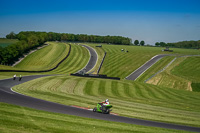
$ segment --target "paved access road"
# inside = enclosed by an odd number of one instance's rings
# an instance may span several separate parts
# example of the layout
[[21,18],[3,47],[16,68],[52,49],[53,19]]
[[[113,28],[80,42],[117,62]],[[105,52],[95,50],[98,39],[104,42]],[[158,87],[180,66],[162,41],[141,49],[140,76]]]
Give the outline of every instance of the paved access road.
[[128,76],[125,78],[128,80],[135,80],[149,68],[158,61],[162,58],[166,56],[170,56],[168,55],[156,55],[143,65]]

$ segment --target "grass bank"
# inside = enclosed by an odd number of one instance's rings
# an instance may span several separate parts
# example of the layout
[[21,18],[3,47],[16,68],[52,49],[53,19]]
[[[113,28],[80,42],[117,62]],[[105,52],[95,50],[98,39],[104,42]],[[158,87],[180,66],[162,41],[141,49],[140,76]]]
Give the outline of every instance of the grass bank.
[[14,67],[24,70],[46,70],[50,69],[54,67],[66,56],[69,51],[69,45],[64,43],[59,43],[49,42],[49,46],[43,48],[29,55],[25,58],[18,64]]
[[[200,57],[179,57],[164,71],[160,73],[151,79],[146,83],[148,83],[161,86],[164,87],[168,87],[178,89],[182,89],[192,91],[192,83],[197,83],[197,85],[200,81],[200,68],[199,70],[200,62]],[[151,68],[152,69],[156,68],[156,65]],[[196,88],[196,85],[193,85],[193,88]],[[197,90],[199,89],[195,89],[193,90]]]
[[137,77],[137,81],[141,82],[145,82],[146,80],[150,78],[155,74],[160,71],[168,65],[175,57],[173,56],[166,56],[168,57],[164,57],[157,62],[144,73],[138,78]]
[[[68,45],[64,43],[59,43],[52,42],[50,45],[27,56],[24,60],[24,62],[19,63],[16,67],[12,67],[3,65],[0,65],[0,69],[8,69],[10,70],[15,69],[25,70],[23,69],[34,70],[32,69],[39,70],[44,70],[52,68],[61,60],[67,55],[69,51],[68,52],[69,45]],[[89,53],[86,48],[82,47],[83,46],[71,44],[71,51],[67,59],[63,62],[62,62],[58,68],[52,71],[44,73],[35,73],[15,72],[0,72],[0,79],[10,78],[15,74],[25,76],[25,75],[46,74],[65,74],[69,75],[71,73],[77,72],[77,71],[82,69],[87,63],[89,59]],[[49,54],[55,55],[55,57],[44,56],[48,54],[46,54],[42,53],[45,52]],[[58,54],[60,49],[64,52],[59,56],[61,54]],[[44,61],[44,62],[41,60],[46,60],[46,59],[50,61]],[[50,53],[48,53],[48,52],[50,48]],[[33,66],[30,65],[32,64]]]
[[184,131],[173,130],[160,128],[141,126],[122,123],[112,122],[100,120],[85,118],[81,117],[62,114],[46,112],[18,106],[8,104],[4,103],[0,103],[1,108],[0,109],[0,132],[5,133],[21,133],[26,132],[37,133],[41,132],[44,133],[48,132],[49,133],[53,133],[57,132],[64,133],[68,132],[73,133],[77,132],[86,133],[91,132],[100,133],[104,132],[117,133],[122,133],[120,132],[127,133],[137,132],[140,133],[153,133],[157,132],[164,133],[188,133]]
[[200,94],[198,93],[172,89],[150,85],[144,83],[128,81],[123,80],[121,81],[100,79],[84,78],[68,76],[53,76],[34,80],[14,87],[15,91],[31,96],[46,100],[68,105],[75,105],[85,107],[89,107],[93,108],[97,103],[109,98],[110,102],[113,106],[113,112],[123,116],[145,119],[164,122],[181,124],[185,125],[200,126],[200,104],[199,102],[200,98]]

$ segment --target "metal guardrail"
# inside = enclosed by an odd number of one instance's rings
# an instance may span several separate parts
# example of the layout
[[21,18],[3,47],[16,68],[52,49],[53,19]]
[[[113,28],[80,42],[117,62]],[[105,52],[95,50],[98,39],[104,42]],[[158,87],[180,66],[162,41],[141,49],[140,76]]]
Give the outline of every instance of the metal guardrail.
[[162,72],[169,66],[178,58],[176,57],[162,69],[157,72],[146,80],[144,81],[145,83],[158,74]]
[[97,73],[98,75],[103,64],[105,57],[107,53],[105,51],[104,56],[99,67],[97,71]]

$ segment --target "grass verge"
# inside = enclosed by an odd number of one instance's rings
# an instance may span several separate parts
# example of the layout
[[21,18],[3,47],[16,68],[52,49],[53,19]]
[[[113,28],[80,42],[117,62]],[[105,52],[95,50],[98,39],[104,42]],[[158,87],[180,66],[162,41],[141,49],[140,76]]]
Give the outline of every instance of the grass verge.
[[0,132],[3,133],[23,133],[27,132],[36,133],[40,132],[44,133],[48,132],[49,133],[53,133],[57,132],[64,133],[68,132],[72,133],[79,132],[86,133],[91,132],[100,133],[104,132],[119,133],[123,132],[124,133],[130,133],[134,132],[143,133],[153,133],[157,132],[164,133],[173,133],[171,132],[178,133],[188,133],[184,131],[173,130],[160,128],[134,125],[122,123],[112,122],[100,120],[85,118],[81,117],[62,114],[46,112],[47,111],[41,111],[33,109],[17,106],[4,103],[0,103],[1,108],[0,109]]

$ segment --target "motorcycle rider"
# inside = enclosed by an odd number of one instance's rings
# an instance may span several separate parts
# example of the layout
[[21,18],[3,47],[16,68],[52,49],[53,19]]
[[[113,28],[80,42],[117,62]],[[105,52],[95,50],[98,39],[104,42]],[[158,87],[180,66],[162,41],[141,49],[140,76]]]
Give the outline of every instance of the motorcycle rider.
[[109,100],[107,98],[103,103],[102,101],[103,105],[107,106],[105,105],[109,105]]
[[101,110],[105,110],[107,105],[109,105],[109,100],[107,99],[101,103],[100,111]]

